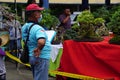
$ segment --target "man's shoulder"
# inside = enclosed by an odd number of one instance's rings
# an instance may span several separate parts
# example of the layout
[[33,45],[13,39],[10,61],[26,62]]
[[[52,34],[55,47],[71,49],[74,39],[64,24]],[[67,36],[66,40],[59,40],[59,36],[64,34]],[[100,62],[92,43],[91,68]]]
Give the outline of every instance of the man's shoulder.
[[28,26],[26,22],[22,27],[23,28],[27,26]]
[[63,14],[62,13],[59,17],[60,20],[65,18],[66,16]]
[[36,32],[40,30],[44,30],[44,28],[38,24],[34,24],[32,28],[31,29],[32,31],[36,33]]
[[[32,29],[37,30],[37,29],[42,29],[42,26],[39,25],[39,24],[34,24],[34,23],[25,23],[22,27],[23,29],[28,27],[29,28],[32,25]],[[33,24],[33,25],[32,24]]]
[[38,24],[35,24],[33,25],[35,29],[42,29],[43,27]]
[[64,17],[65,15],[66,14],[62,14],[58,17]]

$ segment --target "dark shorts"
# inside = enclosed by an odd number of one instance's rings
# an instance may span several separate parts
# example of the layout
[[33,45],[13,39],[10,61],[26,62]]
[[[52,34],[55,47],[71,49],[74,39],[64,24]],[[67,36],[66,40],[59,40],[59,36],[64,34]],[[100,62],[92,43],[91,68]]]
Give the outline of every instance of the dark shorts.
[[0,80],[6,80],[6,74],[2,74],[4,75],[0,75]]

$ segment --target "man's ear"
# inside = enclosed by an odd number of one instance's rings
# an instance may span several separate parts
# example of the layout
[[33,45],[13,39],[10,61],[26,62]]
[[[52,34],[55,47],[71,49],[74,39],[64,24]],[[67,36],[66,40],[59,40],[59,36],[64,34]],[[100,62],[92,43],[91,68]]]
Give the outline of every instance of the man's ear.
[[31,16],[34,16],[32,17],[37,18],[37,16],[35,12],[33,12]]

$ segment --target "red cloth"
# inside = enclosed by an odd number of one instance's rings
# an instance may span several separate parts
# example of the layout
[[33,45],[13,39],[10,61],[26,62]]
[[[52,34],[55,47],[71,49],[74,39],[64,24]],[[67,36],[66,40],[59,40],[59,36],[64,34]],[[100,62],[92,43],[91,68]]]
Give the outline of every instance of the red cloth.
[[105,41],[99,42],[78,42],[71,40],[64,41],[63,48],[63,53],[61,59],[60,66],[58,70],[66,72],[78,74],[83,75],[99,78],[115,78],[115,80],[120,80],[120,45],[116,45],[110,44],[108,42],[109,38],[107,37],[103,40]]

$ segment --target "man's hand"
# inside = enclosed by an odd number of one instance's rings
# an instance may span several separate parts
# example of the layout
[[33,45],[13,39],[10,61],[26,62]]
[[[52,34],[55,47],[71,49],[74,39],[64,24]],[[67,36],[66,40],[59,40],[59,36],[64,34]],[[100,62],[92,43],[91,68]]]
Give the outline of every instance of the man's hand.
[[39,57],[40,53],[40,49],[39,48],[35,48],[34,51],[34,55],[35,57]]
[[39,57],[41,51],[45,44],[45,41],[47,40],[43,39],[39,39],[38,42],[38,47],[34,49],[34,55],[35,57]]
[[71,12],[68,12],[68,16],[72,15],[71,14]]

